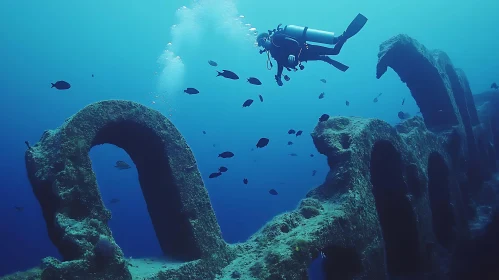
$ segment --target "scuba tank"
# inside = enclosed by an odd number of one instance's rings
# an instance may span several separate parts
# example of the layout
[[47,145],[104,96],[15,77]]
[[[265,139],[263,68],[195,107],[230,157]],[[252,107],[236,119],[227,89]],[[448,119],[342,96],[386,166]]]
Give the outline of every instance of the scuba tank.
[[329,44],[333,45],[339,40],[334,36],[334,32],[322,31],[323,30],[312,29],[305,27],[294,25],[287,25],[282,29],[282,33],[303,42],[306,41],[325,44]]

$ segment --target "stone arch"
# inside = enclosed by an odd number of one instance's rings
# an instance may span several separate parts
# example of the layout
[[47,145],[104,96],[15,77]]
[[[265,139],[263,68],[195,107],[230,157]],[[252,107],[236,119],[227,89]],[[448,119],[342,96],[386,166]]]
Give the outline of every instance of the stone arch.
[[[173,258],[182,261],[190,261],[209,256],[226,247],[196,164],[193,154],[181,135],[171,122],[158,112],[133,102],[111,100],[92,104],[84,108],[70,118],[58,129],[45,132],[39,142],[27,150],[25,158],[30,182],[42,209],[50,239],[58,249],[65,261],[92,259],[92,252],[100,237],[105,236],[114,242],[107,222],[110,218],[110,213],[103,204],[88,153],[93,146],[106,143],[115,145],[125,150],[136,165],[140,184],[157,238],[163,252]],[[122,257],[121,250],[117,250],[118,257]]]
[[432,152],[429,157],[428,162],[428,190],[431,212],[432,210],[432,222],[433,228],[437,241],[445,248],[449,249],[455,239],[455,232],[454,228],[456,223],[451,202],[450,192],[449,169],[443,157],[437,152]]
[[[466,97],[465,90],[462,86],[460,82],[459,77],[457,73],[452,65],[448,63],[445,66],[446,73],[449,79],[450,84],[456,104],[462,120],[466,136],[467,144],[468,155],[476,154],[477,150],[473,131],[473,127],[471,115],[468,108],[468,103]],[[445,53],[440,54],[445,58],[450,61],[450,60]],[[473,104],[473,108],[475,108],[474,103]]]
[[370,168],[372,190],[385,244],[386,264],[388,273],[393,276],[402,276],[413,275],[421,272],[423,263],[421,257],[419,236],[416,218],[411,204],[407,197],[408,192],[406,184],[403,177],[403,166],[400,154],[395,148],[389,140],[379,140],[374,145],[371,153]]
[[440,54],[429,50],[414,39],[406,35],[400,34],[384,42],[380,47],[380,51],[378,55],[378,60],[376,76],[378,80],[386,71],[389,66],[395,71],[410,90],[412,95],[420,109],[428,129],[434,131],[441,131],[449,129],[460,123],[459,117],[456,113],[452,92],[443,76],[441,75],[444,71],[434,57]]

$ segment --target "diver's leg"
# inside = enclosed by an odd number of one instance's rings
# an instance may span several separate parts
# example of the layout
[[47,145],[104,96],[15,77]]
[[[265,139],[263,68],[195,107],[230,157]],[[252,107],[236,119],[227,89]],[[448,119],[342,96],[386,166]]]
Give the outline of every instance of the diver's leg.
[[343,72],[345,72],[347,69],[348,71],[349,66],[343,64],[337,61],[332,59],[328,56],[324,55],[320,55],[322,56],[319,56],[321,60],[333,66]]
[[[322,46],[314,45],[310,45],[309,43],[308,47],[309,48],[305,51],[311,54],[322,55],[338,55],[341,48],[335,50],[335,48],[330,48]],[[337,45],[342,43],[338,41]]]
[[345,72],[349,67],[337,61],[332,59],[326,55],[321,54],[320,51],[324,51],[324,49],[330,49],[324,47],[318,46],[314,46],[314,48],[310,48],[308,49],[300,55],[300,61],[323,61],[333,66],[343,72]]

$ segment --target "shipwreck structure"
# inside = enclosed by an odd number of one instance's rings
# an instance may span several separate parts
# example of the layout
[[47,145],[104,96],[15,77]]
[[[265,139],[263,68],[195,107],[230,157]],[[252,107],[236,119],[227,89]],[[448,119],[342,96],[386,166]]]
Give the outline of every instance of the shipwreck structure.
[[[164,253],[184,261],[179,266],[165,266],[145,279],[267,279],[307,280],[307,267],[323,247],[333,245],[345,252],[356,252],[361,270],[338,272],[356,279],[386,279],[390,276],[397,277],[411,276],[417,279],[448,279],[453,276],[449,265],[460,240],[473,237],[473,229],[469,226],[480,214],[477,209],[489,206],[495,193],[487,181],[496,170],[495,162],[499,157],[499,117],[497,92],[473,96],[464,72],[455,67],[445,52],[429,50],[415,40],[405,35],[398,35],[381,44],[376,74],[378,79],[391,67],[407,85],[421,110],[422,117],[414,117],[394,127],[381,120],[349,117],[336,117],[318,124],[311,135],[319,152],[327,156],[330,169],[324,183],[310,192],[296,210],[277,216],[245,242],[231,245],[224,242],[194,157],[182,136],[167,118],[155,111],[130,101],[104,101],[89,105],[70,118],[58,129],[45,132],[38,143],[26,151],[26,165],[33,191],[41,206],[50,238],[63,257],[63,262],[52,258],[43,259],[41,266],[24,279],[133,279],[127,261],[115,242],[107,224],[110,214],[103,204],[88,153],[93,146],[105,143],[113,144],[124,149],[137,166],[140,183],[157,237]],[[488,200],[482,198],[486,191]]]

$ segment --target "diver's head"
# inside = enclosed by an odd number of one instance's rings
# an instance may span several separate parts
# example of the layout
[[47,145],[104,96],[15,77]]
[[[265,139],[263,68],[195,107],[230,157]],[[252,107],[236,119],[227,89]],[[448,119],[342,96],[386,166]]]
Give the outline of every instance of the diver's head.
[[260,33],[257,37],[256,42],[257,40],[258,46],[263,47],[267,50],[270,49],[271,43],[270,38],[268,33]]

